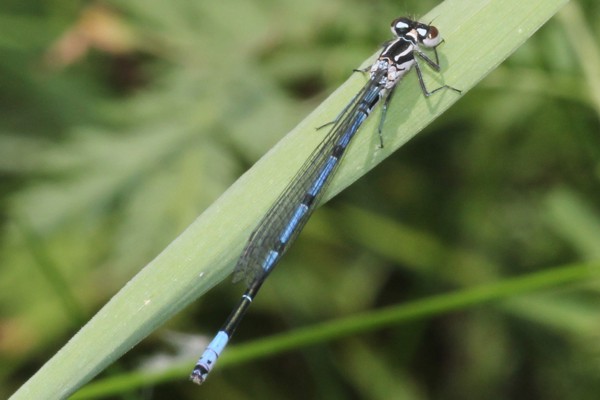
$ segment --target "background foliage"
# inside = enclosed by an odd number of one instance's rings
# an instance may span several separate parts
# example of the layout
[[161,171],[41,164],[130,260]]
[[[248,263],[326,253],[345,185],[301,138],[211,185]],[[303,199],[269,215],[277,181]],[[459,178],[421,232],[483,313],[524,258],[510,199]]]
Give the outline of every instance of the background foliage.
[[[179,234],[246,169],[347,77],[349,72],[389,35],[381,16],[426,13],[436,2],[353,1],[346,0],[289,2],[270,1],[174,2],[136,0],[122,3],[4,1],[0,17],[0,199],[1,203],[0,260],[0,397],[7,397],[37,370],[52,354],[143,266]],[[599,5],[583,0],[573,3],[535,35],[514,56],[415,139],[317,213],[278,271],[271,277],[236,338],[237,343],[339,317],[576,262],[592,262],[600,260],[599,157],[600,151],[597,25]],[[530,399],[595,398],[600,388],[599,281],[590,281],[356,336],[220,370],[201,390],[203,396],[295,398],[519,398]],[[223,284],[172,320],[110,368],[106,376],[125,377],[118,398],[195,398],[199,390],[180,379],[141,388],[123,373],[192,364],[202,345],[197,333],[213,334],[238,298],[242,287]]]

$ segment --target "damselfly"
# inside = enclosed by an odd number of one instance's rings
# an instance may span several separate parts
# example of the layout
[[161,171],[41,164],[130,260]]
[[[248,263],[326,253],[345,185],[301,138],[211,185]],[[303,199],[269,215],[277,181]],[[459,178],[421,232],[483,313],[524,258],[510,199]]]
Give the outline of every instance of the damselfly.
[[[382,126],[389,102],[400,79],[414,66],[421,89],[426,97],[443,89],[448,89],[461,93],[458,89],[444,85],[429,92],[425,86],[419,62],[423,61],[436,72],[440,70],[436,47],[443,41],[436,27],[405,18],[398,18],[392,22],[391,28],[394,38],[385,44],[378,58],[370,68],[360,71],[369,73],[369,80],[331,124],[331,128],[321,143],[314,151],[291,182],[271,207],[250,237],[237,263],[234,274],[234,282],[245,280],[247,289],[221,329],[207,347],[195,366],[189,379],[198,384],[204,382],[242,319],[266,278],[299,234],[317,205],[328,184],[338,167],[341,159],[354,135],[378,103],[383,99],[382,113],[378,131],[381,145],[384,145],[381,136]],[[421,50],[421,46],[431,49],[435,56],[435,62]]]

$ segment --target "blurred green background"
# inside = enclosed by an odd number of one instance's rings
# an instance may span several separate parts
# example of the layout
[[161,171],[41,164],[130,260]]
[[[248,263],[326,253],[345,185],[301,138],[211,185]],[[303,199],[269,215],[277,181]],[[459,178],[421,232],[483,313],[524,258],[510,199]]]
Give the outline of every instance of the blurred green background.
[[[0,395],[7,397],[45,363],[98,309],[279,139],[315,107],[389,37],[388,24],[396,15],[424,15],[437,1],[346,0],[275,1],[271,0],[84,2],[6,0],[0,7]],[[600,260],[600,106],[598,26],[600,7],[594,0],[573,1],[508,60],[425,131],[315,214],[306,230],[264,288],[237,335],[234,344],[344,316],[565,265]],[[216,371],[201,389],[181,379],[140,388],[132,385],[114,399],[204,398],[453,399],[597,399],[600,392],[600,281],[589,281],[359,335]],[[168,323],[107,370],[105,378],[136,370],[149,371],[196,360],[206,336],[215,333],[244,288],[223,283]]]

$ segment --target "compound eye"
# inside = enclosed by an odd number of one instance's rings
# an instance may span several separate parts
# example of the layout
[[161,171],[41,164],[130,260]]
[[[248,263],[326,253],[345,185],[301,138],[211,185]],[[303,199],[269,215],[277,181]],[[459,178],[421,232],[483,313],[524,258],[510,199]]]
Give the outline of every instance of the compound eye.
[[421,35],[421,30],[418,32],[424,46],[429,47],[434,47],[438,45],[441,41],[442,39],[437,28],[433,26],[429,26],[426,33],[422,34]]
[[430,28],[425,26],[420,26],[422,27],[417,28],[417,32],[420,39],[422,40],[426,39],[429,35]]
[[402,17],[397,19],[392,22],[391,26],[391,30],[393,34],[397,36],[401,36],[408,32],[411,28],[412,24],[411,25],[412,21],[406,18]]
[[439,36],[439,32],[437,28],[434,26],[430,26],[429,33],[428,31],[427,38],[428,40],[432,40],[438,37]]

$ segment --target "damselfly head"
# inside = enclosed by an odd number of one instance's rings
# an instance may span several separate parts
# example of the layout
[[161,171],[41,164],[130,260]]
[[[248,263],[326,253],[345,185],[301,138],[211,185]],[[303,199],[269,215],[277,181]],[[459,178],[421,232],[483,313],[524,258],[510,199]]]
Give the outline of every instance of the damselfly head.
[[425,47],[436,47],[442,40],[438,30],[436,27],[418,22],[406,17],[401,17],[394,20],[391,25],[391,32],[398,37],[408,39],[409,36],[413,40],[423,44]]

